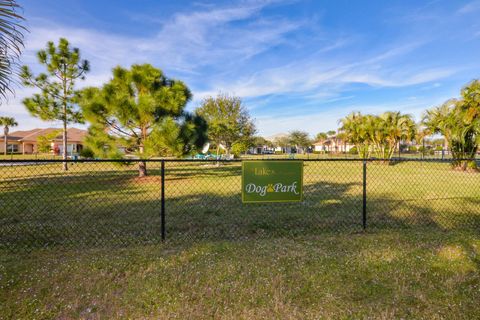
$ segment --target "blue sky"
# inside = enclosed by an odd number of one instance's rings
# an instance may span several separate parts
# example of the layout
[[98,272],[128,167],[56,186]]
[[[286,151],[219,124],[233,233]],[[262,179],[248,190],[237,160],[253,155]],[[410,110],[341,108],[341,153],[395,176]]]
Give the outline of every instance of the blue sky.
[[[148,62],[162,69],[168,76],[184,80],[193,92],[194,98],[187,108],[193,110],[204,97],[224,92],[240,96],[255,119],[260,134],[266,136],[298,129],[314,134],[336,128],[338,120],[353,110],[376,113],[388,110],[397,110],[413,114],[418,120],[422,111],[457,95],[462,86],[480,75],[480,0],[452,1],[329,1],[309,0],[157,1],[26,0],[22,2],[29,29],[23,62],[37,70],[35,52],[44,47],[47,41],[65,37],[91,62],[92,71],[80,86],[99,85],[108,80],[112,66]],[[21,129],[59,125],[31,118],[21,103],[22,98],[31,94],[33,89],[18,88],[16,97],[0,107],[0,114],[17,117]]]

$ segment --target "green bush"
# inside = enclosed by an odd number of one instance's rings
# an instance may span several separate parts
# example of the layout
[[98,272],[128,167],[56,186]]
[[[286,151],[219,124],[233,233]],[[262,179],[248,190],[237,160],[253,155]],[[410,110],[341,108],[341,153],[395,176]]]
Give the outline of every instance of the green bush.
[[435,151],[443,151],[443,147],[441,146],[436,146]]
[[275,151],[275,154],[278,155],[284,154],[284,152],[282,151]]
[[236,142],[238,143],[234,143],[231,149],[231,153],[236,157],[238,157],[242,154],[243,154],[248,150],[248,146],[246,143],[242,142]]
[[416,146],[409,146],[408,149],[409,152],[417,152],[418,150]]
[[90,148],[86,147],[85,147],[80,151],[79,155],[83,158],[94,158],[94,153]]
[[478,168],[476,161],[470,161],[467,163],[467,167],[468,169],[477,170]]
[[358,154],[358,150],[357,147],[352,147],[348,152],[349,154],[354,155]]

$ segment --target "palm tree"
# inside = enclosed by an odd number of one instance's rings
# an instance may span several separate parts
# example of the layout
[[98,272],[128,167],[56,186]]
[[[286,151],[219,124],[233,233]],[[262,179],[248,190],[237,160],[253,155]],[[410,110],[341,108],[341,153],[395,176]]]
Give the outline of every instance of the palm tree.
[[456,168],[460,168],[465,171],[469,167],[476,169],[476,163],[474,159],[480,143],[480,80],[474,80],[461,90],[461,99],[450,99],[440,106],[427,111],[424,116],[423,123],[432,133],[439,133],[443,135],[448,144],[454,160],[451,164]]
[[328,138],[328,134],[324,132],[322,132],[318,133],[315,137],[315,139],[317,142],[320,141],[326,140]]
[[14,118],[10,117],[0,117],[0,125],[4,127],[4,155],[7,155],[8,138],[9,130],[10,128],[18,125]]
[[372,116],[368,115],[363,115],[359,112],[352,112],[347,116],[339,121],[341,125],[340,129],[345,135],[347,139],[350,143],[354,144],[357,150],[359,157],[365,159],[370,157],[371,145],[372,139],[371,135],[373,131],[374,132]]
[[383,137],[377,143],[376,147],[378,156],[385,160],[392,158],[401,140],[408,141],[414,139],[416,131],[416,125],[412,117],[413,116],[403,114],[400,112],[385,112],[376,119],[376,134],[380,133]]
[[23,48],[23,33],[26,29],[21,23],[25,20],[18,12],[20,7],[15,0],[0,0],[0,94],[3,98],[7,98],[8,92],[13,93],[11,86],[15,81],[12,79],[12,75],[17,75],[19,70],[18,59],[19,58]]
[[336,136],[337,141],[340,140],[343,142],[343,152],[346,152],[347,138],[347,136],[345,132],[339,132]]
[[349,141],[355,145],[361,158],[368,158],[373,150],[377,157],[386,160],[391,159],[400,141],[413,139],[415,131],[415,123],[410,115],[405,115],[398,112],[386,112],[380,116],[370,115],[363,115],[357,111],[348,115],[346,118],[339,120],[342,125],[341,130]]

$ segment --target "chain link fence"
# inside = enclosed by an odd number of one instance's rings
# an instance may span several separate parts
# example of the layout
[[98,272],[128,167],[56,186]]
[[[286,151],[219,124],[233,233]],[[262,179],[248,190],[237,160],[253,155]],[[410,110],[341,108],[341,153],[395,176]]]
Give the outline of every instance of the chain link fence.
[[69,161],[69,171],[62,171],[62,160],[0,160],[0,249],[19,250],[58,246],[69,247],[90,247],[123,246],[135,244],[155,244],[163,241],[180,242],[252,239],[274,237],[316,235],[325,232],[356,232],[392,228],[478,229],[480,225],[480,173],[453,170],[448,161],[416,160],[395,161],[387,163],[375,160],[364,161],[352,159],[304,160],[304,199],[300,203],[243,204],[241,200],[241,161],[147,160],[148,177],[138,177],[138,160],[119,161],[107,160]]

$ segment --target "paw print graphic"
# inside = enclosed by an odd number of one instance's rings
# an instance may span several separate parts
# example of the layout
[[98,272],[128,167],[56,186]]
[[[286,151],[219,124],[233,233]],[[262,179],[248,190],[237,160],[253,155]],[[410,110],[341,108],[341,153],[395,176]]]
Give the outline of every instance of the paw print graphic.
[[274,192],[273,185],[274,184],[268,184],[267,188],[267,192]]

